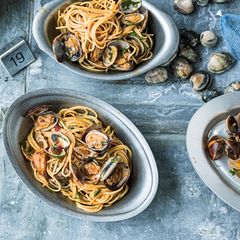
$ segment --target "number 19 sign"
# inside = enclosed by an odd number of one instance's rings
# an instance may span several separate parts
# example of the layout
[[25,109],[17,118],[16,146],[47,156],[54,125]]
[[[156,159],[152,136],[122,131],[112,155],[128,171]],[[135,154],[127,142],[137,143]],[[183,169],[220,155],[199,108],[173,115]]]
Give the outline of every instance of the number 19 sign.
[[32,53],[24,39],[20,38],[18,38],[6,46],[4,48],[1,52],[0,55],[0,59],[3,65],[7,71],[10,75],[11,76],[13,76],[31,63],[35,60],[35,58]]

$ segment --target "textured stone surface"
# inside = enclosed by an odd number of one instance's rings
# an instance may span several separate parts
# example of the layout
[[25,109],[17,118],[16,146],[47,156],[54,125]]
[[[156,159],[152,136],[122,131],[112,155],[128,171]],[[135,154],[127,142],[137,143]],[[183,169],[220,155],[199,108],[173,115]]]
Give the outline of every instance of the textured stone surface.
[[[113,82],[94,81],[90,79],[83,79],[79,76],[68,72],[38,49],[31,35],[31,26],[33,16],[41,6],[49,0],[21,1],[14,0],[10,1],[1,1],[0,16],[1,35],[0,42],[0,48],[11,39],[17,36],[23,36],[29,41],[37,60],[33,64],[13,78],[8,78],[4,70],[0,66],[0,78],[1,104],[8,107],[13,100],[26,91],[47,87],[60,87],[76,89],[100,98],[115,106],[125,114],[136,124],[146,137],[155,155],[159,171],[159,188],[154,200],[148,209],[134,218],[125,221],[114,223],[96,223],[86,222],[65,216],[51,209],[29,192],[19,179],[12,168],[3,149],[2,139],[0,139],[0,239],[44,239],[48,240],[63,239],[162,239],[166,240],[177,239],[192,239],[215,240],[240,239],[240,233],[238,225],[240,218],[239,213],[228,206],[218,198],[207,188],[194,171],[188,158],[185,146],[185,133],[188,122],[193,114],[202,104],[197,95],[192,92],[188,81],[180,81],[172,77],[168,82],[161,85],[149,85],[143,80],[144,76],[124,81]],[[220,8],[224,12],[235,12],[240,9],[240,2],[236,0],[229,4],[211,4],[203,8],[199,7],[197,11],[191,16],[183,16],[172,10],[171,1],[159,0],[150,0],[158,7],[169,13],[176,21],[179,28],[190,28],[199,32],[209,29],[214,30],[219,35],[219,20],[216,14]],[[214,85],[221,90],[231,82],[238,79],[240,68],[238,63],[228,72],[214,77]],[[199,47],[202,60],[195,69],[205,69],[210,53],[217,50],[227,50],[220,36],[220,42],[215,49],[206,49]]]

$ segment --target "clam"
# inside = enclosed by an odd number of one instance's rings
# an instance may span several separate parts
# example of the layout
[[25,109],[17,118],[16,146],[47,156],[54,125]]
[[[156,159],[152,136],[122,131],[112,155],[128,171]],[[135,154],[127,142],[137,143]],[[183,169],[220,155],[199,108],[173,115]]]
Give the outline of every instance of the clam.
[[238,81],[237,81],[230,83],[230,84],[224,91],[225,95],[227,93],[231,93],[235,91],[240,91],[240,82]]
[[187,15],[192,13],[194,10],[194,5],[192,0],[174,0],[173,7],[174,5],[175,11],[176,9],[179,13]]
[[134,65],[133,61],[129,61],[123,64],[119,64],[121,65],[114,64],[113,66],[116,70],[123,71],[128,71],[134,68]]
[[39,105],[41,106],[36,106],[30,109],[27,113],[26,117],[34,117],[39,115],[47,111],[48,111],[49,107],[50,106],[44,105]]
[[219,96],[220,95],[218,91],[214,90],[210,90],[203,92],[201,96],[203,101],[206,102],[207,102],[213,99],[214,98]]
[[160,83],[165,82],[168,78],[168,73],[166,69],[162,67],[159,67],[155,68],[148,72],[145,76],[145,80],[149,83]]
[[96,160],[91,160],[91,161],[84,163],[79,167],[81,168],[75,169],[75,174],[78,180],[82,183],[86,182],[87,181],[91,181],[95,182],[99,180],[99,178],[97,177],[101,169],[100,165],[99,164]]
[[208,31],[210,30],[206,31],[205,31],[201,33],[200,37],[200,41],[203,46],[209,48],[213,47],[217,44],[218,40],[218,38],[216,34],[212,31]]
[[70,144],[70,139],[69,141],[68,137],[63,134],[59,132],[53,132],[51,135],[51,143],[54,147],[58,147],[59,149],[59,147],[64,149],[68,148]]
[[175,59],[173,63],[173,70],[176,76],[180,78],[181,79],[187,79],[191,74],[193,70],[193,68],[191,64],[184,58],[179,57]]
[[91,61],[96,62],[98,62],[103,55],[103,50],[96,47],[95,47],[93,51],[91,52],[90,53],[89,57]]
[[140,0],[122,0],[120,3],[120,10],[124,13],[131,13],[136,11],[141,7],[142,3],[142,1]]
[[103,57],[103,64],[107,67],[109,67],[114,64],[114,63],[116,59],[118,54],[118,50],[116,46],[108,46],[104,52]]
[[53,132],[51,135],[50,140],[51,146],[45,149],[45,152],[52,156],[52,157],[59,158],[64,157],[66,153],[65,149],[66,150],[69,146],[70,144],[70,140],[63,134],[59,132]]
[[193,1],[198,5],[201,6],[206,6],[209,2],[209,0],[197,0]]
[[88,148],[92,150],[93,151],[97,152],[101,152],[105,150],[109,147],[110,141],[109,137],[103,133],[97,130],[91,130],[86,134],[85,138],[85,142]]
[[204,71],[200,71],[196,73],[192,75],[191,74],[190,81],[191,85],[193,90],[197,92],[202,91],[208,88],[211,84],[211,75],[208,73]]
[[59,62],[63,62],[64,60],[68,59],[73,62],[78,61],[81,56],[82,56],[82,50],[80,42],[78,39],[74,34],[70,33],[62,33],[53,40],[52,48],[54,53],[55,54],[57,59]]
[[75,156],[79,159],[88,159],[96,157],[96,152],[95,152],[88,148],[84,146],[77,146],[75,147],[74,148],[74,152]]
[[222,73],[226,71],[232,67],[234,63],[234,59],[233,58],[229,53],[223,52],[217,52],[212,54],[209,60],[208,65],[207,67],[210,72],[217,73],[217,74]]
[[190,30],[185,29],[181,30],[180,34],[181,38],[181,42],[183,43],[194,47],[195,46],[200,42],[200,38],[199,34],[191,30]]
[[99,173],[99,177],[100,181],[103,181],[107,179],[108,177],[112,172],[117,165],[120,160],[121,159],[117,156],[116,156],[109,158],[104,164],[102,167],[100,172]]
[[199,61],[199,56],[197,52],[190,46],[189,45],[181,44],[179,48],[179,50],[178,54],[180,57],[184,57],[185,58],[190,62],[195,63]]
[[232,137],[228,138],[225,142],[225,152],[226,156],[233,160],[237,160],[239,158],[240,152],[240,145],[238,141],[236,141],[236,139]]
[[86,181],[95,184],[99,181],[99,177],[98,176],[101,169],[101,167],[99,163],[95,160],[93,159],[89,159],[89,161],[84,162],[80,161],[76,158],[74,158],[73,157],[72,162],[73,177],[77,180],[82,184],[84,184]]
[[130,13],[125,15],[121,18],[121,22],[126,25],[135,25],[141,23],[144,19],[145,18],[143,14],[136,12],[134,13]]
[[216,160],[222,157],[224,152],[225,142],[225,140],[220,136],[216,135],[212,137],[208,142],[207,148],[209,156],[211,160]]
[[56,126],[55,125],[58,123],[58,118],[57,114],[51,111],[46,111],[48,112],[44,112],[40,114],[39,114],[35,122],[35,126],[36,130],[47,131],[48,131]]
[[130,175],[130,169],[128,165],[122,162],[121,162],[116,165],[116,166],[109,176],[105,179],[104,183],[106,187],[113,191],[118,189],[124,185],[128,180]]
[[114,40],[110,42],[109,41],[108,46],[114,46],[118,48],[118,50],[123,49],[128,49],[130,47],[129,43],[123,40]]
[[227,130],[229,134],[236,134],[240,133],[240,115],[239,115],[236,117],[235,117],[231,115],[229,115],[225,121],[225,125]]

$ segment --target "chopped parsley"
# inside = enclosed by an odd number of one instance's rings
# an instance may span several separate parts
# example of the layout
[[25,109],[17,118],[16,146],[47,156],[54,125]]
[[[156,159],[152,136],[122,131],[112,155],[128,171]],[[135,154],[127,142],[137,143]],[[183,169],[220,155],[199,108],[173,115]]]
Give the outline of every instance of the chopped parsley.
[[101,191],[99,188],[94,194],[94,197],[96,197]]
[[120,5],[122,5],[122,9],[125,10],[131,9],[130,8],[130,6],[135,7],[136,7],[140,4],[142,3],[139,1],[124,0],[123,0],[122,4]]
[[144,38],[140,36],[134,31],[133,31],[128,35],[131,37],[136,37],[141,40]]
[[229,172],[233,177],[236,173],[234,169],[230,169]]
[[119,157],[117,156],[115,157],[111,160],[112,163],[116,163],[114,162],[118,161]]
[[121,48],[120,50],[120,54],[123,55],[125,54],[126,50],[126,48]]

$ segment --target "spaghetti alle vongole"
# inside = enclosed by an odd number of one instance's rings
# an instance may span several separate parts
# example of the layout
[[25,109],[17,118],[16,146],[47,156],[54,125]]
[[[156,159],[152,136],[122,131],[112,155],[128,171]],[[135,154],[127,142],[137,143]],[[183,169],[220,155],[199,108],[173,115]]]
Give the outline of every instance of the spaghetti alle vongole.
[[84,106],[78,106],[66,109],[62,109],[57,113],[48,110],[48,106],[38,106],[29,111],[28,117],[32,118],[34,122],[34,126],[24,142],[20,146],[26,159],[30,160],[31,165],[35,178],[44,186],[55,192],[60,192],[71,200],[75,202],[78,207],[87,212],[96,212],[101,210],[102,208],[110,206],[115,202],[123,197],[128,191],[128,187],[127,183],[131,170],[131,163],[132,153],[128,146],[124,145],[117,137],[110,126],[104,127],[103,123],[99,120],[98,115],[95,111]]
[[58,61],[61,62],[67,59],[73,62],[77,62],[85,69],[98,72],[112,70],[126,71],[131,70],[134,66],[151,58],[153,54],[151,50],[153,46],[153,34],[148,33],[147,27],[149,12],[141,6],[141,0],[91,0],[75,2],[71,4],[63,10],[58,12],[56,29],[62,33],[53,40],[53,50]]

